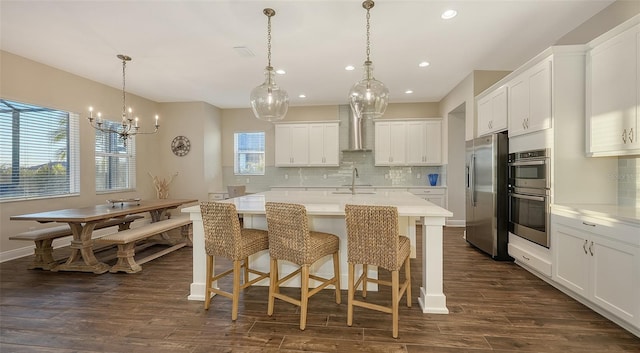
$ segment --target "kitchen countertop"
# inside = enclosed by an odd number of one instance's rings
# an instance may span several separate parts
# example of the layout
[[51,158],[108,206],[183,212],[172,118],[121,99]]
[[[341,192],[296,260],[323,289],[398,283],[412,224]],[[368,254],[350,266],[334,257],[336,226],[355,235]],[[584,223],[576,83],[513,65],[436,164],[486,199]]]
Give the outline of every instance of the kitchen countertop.
[[623,206],[612,204],[554,204],[550,206],[552,209],[563,209],[578,212],[584,215],[602,218],[608,218],[620,221],[632,223],[637,226],[640,226],[640,208],[629,206]]
[[396,206],[400,216],[414,216],[418,217],[428,215],[444,217],[452,217],[451,212],[406,191],[392,192],[386,192],[382,191],[370,193],[358,193],[354,195],[347,193],[335,193],[331,191],[280,191],[268,191],[225,200],[221,202],[234,203],[239,213],[256,214],[264,214],[264,204],[269,201],[305,204],[308,215],[344,215],[344,208],[345,204],[377,205]]
[[[382,185],[360,184],[356,184],[356,188],[371,189],[401,189],[399,190],[414,188],[424,188],[445,189],[447,186],[439,185],[434,186],[428,185],[401,185],[403,186],[395,185],[387,185],[389,186]],[[309,189],[324,188],[322,189],[333,188],[340,189],[344,188],[348,188],[352,185],[342,185],[272,185],[271,188],[305,188]]]

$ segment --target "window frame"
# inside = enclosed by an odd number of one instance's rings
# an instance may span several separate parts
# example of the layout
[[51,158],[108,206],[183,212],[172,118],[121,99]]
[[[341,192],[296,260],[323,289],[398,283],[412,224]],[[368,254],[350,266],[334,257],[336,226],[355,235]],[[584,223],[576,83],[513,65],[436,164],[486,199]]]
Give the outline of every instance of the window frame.
[[[135,191],[136,187],[136,171],[137,167],[136,158],[136,140],[134,136],[128,138],[126,145],[119,135],[111,132],[105,132],[95,129],[94,142],[95,194],[101,194],[118,193],[122,192]],[[113,180],[120,177],[111,169],[118,166],[118,160],[123,158],[127,160],[126,167],[123,171],[127,180],[125,186],[121,186]],[[121,127],[121,123],[109,120],[102,119],[104,129],[112,129],[116,131]],[[103,184],[103,180],[99,180],[103,173],[99,172],[100,167],[104,167],[107,178],[105,183],[105,188],[98,188]],[[101,150],[99,144],[101,137],[108,146],[108,151]],[[105,168],[102,162],[104,158],[108,159]],[[117,152],[117,149],[124,149],[125,153]],[[112,148],[115,147],[116,151]]]
[[[42,106],[37,104],[20,102],[8,99],[0,98],[0,103],[8,109],[2,108],[2,119],[7,118],[12,120],[3,122],[10,124],[11,128],[2,131],[10,131],[11,138],[4,137],[0,143],[0,165],[10,164],[10,183],[3,183],[0,177],[0,203],[41,199],[48,199],[80,196],[80,143],[79,114],[64,110]],[[53,173],[57,175],[64,175],[62,188],[56,189],[57,183],[54,179],[52,188],[48,178],[41,181],[37,179],[41,170],[46,177],[51,170],[63,168],[63,174]],[[29,190],[12,195],[10,190],[16,188]],[[39,167],[32,176],[25,176],[24,172]],[[45,193],[30,191],[38,188],[50,191]],[[16,176],[13,171],[17,164],[20,171]],[[55,151],[56,158],[51,156],[51,151]],[[62,126],[60,118],[66,120]],[[48,135],[47,139],[42,138]]]
[[[238,131],[234,133],[234,175],[243,176],[261,176],[265,175],[266,169],[266,135],[265,131]],[[249,150],[239,151],[239,142],[238,140],[240,136],[246,134],[262,134],[262,151],[258,150]],[[262,156],[260,165],[261,165],[260,170],[253,172],[243,172],[243,170],[240,170],[239,161],[239,154],[245,154],[243,155],[253,154],[257,154]],[[248,170],[252,168],[245,167],[244,170]]]

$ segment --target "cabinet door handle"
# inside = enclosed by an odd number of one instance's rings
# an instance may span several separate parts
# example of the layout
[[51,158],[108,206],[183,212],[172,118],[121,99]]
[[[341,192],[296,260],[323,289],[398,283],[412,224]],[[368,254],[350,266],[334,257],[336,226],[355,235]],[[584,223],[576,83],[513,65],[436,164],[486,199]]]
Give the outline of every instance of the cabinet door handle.
[[527,256],[522,255],[522,258],[526,260],[526,261],[530,261],[530,258],[526,257]]
[[626,144],[626,127],[623,131],[622,136],[622,138],[623,144]]
[[587,254],[589,253],[587,253],[587,249],[586,247],[588,242],[589,241],[585,239],[583,246],[584,253]]
[[630,128],[628,135],[629,139],[629,142],[632,143],[633,143],[633,128]]
[[583,221],[582,224],[588,226],[592,227],[596,227],[596,224]]
[[523,129],[526,129],[526,122],[525,124],[526,119],[523,119],[522,121],[522,125]]
[[594,257],[593,247],[594,243],[592,240],[589,246],[589,251],[592,257],[593,255]]

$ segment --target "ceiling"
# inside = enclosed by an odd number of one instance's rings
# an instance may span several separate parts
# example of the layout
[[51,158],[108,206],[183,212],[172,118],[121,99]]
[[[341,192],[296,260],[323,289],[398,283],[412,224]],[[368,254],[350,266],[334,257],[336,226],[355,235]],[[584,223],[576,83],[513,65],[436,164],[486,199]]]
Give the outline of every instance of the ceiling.
[[[121,62],[115,55],[125,54],[134,58],[127,66],[127,92],[159,102],[204,101],[220,108],[248,108],[250,90],[263,82],[263,71],[267,61],[267,18],[261,11],[267,6],[278,12],[272,19],[272,65],[287,72],[277,77],[277,83],[289,93],[291,106],[337,104],[346,104],[349,88],[362,77],[361,67],[365,59],[365,12],[360,0],[320,1],[289,0],[255,1],[226,0],[222,1],[17,1],[1,0],[0,5],[0,49],[117,88],[122,89]],[[390,102],[438,102],[473,70],[513,70],[555,42],[568,32],[610,4],[614,0],[504,0],[426,1],[378,0],[371,12],[371,58],[375,66],[375,76],[390,89]],[[446,22],[439,17],[448,7],[457,10],[458,16]],[[241,55],[234,47],[246,47],[256,55],[248,57]],[[427,68],[417,67],[420,61],[431,62]],[[345,71],[346,65],[355,65],[355,71]],[[308,98],[298,98],[303,92]]]

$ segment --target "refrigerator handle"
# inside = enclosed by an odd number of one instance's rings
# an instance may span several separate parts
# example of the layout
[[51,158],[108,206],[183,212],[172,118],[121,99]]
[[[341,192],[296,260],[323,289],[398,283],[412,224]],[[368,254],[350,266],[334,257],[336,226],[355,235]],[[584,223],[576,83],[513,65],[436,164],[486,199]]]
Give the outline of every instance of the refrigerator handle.
[[476,207],[476,200],[475,179],[475,160],[476,156],[474,152],[471,157],[470,174],[469,172],[470,178],[469,183],[470,187],[471,197],[472,206]]

